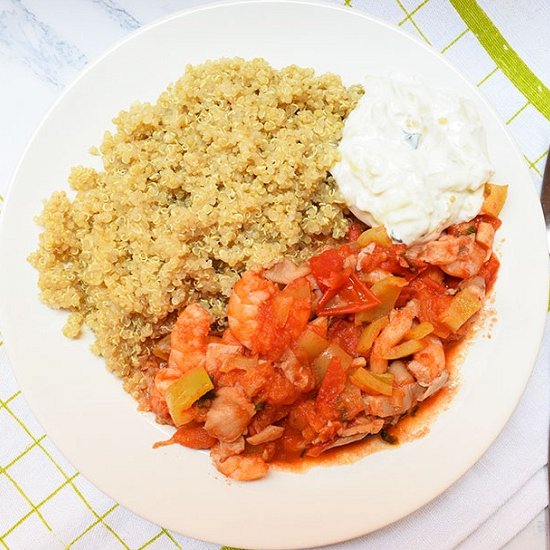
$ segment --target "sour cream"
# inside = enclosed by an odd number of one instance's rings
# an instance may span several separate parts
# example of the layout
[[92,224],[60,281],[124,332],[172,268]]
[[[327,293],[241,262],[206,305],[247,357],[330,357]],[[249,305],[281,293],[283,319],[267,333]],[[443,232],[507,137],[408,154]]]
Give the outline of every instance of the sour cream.
[[441,231],[452,224],[471,219],[479,212],[483,199],[483,185],[491,177],[493,170],[488,157],[484,130],[475,107],[470,101],[451,92],[430,87],[415,77],[393,76],[389,77],[367,77],[365,85],[365,94],[347,118],[339,148],[341,159],[331,171],[343,196],[353,214],[370,225],[384,225],[393,239],[409,244],[426,241],[438,236]]

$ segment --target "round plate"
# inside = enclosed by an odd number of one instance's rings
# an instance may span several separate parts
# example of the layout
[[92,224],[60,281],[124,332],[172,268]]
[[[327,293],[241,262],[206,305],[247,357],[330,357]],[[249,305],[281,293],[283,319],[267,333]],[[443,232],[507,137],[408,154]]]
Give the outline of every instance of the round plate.
[[[372,531],[403,517],[437,496],[474,464],[500,432],[519,400],[534,363],[544,324],[548,280],[544,229],[539,204],[523,159],[495,115],[477,92],[445,59],[403,33],[356,11],[324,4],[266,1],[213,5],[181,13],[136,32],[89,68],[64,92],[35,134],[18,169],[4,208],[0,248],[0,298],[3,333],[17,379],[31,408],[57,446],[82,473],[114,499],[149,520],[192,537],[240,547],[299,548],[336,542]],[[340,74],[347,83],[359,82],[366,72],[379,73],[396,70],[420,75],[431,84],[455,89],[474,100],[486,128],[490,155],[496,168],[494,181],[511,185],[500,234],[502,265],[493,306],[498,320],[491,326],[491,338],[476,338],[461,369],[461,385],[448,410],[439,415],[425,438],[366,457],[350,465],[316,467],[299,474],[273,470],[267,478],[253,483],[229,482],[213,469],[208,454],[176,446],[153,450],[151,446],[166,434],[148,415],[137,412],[135,402],[89,350],[90,336],[74,342],[63,337],[61,330],[67,315],[47,309],[39,300],[36,274],[25,259],[36,246],[38,230],[32,219],[41,211],[42,201],[55,190],[68,189],[66,179],[72,164],[98,165],[87,153],[90,146],[99,143],[113,116],[136,100],[153,101],[165,87],[183,73],[186,64],[238,55],[246,58],[263,57],[276,67],[294,64]]]

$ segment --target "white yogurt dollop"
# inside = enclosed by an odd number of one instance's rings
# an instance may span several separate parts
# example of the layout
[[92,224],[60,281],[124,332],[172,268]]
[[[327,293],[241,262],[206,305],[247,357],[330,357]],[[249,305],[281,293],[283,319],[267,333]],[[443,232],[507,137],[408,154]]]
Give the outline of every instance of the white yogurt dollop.
[[433,239],[444,229],[452,224],[471,219],[479,212],[483,199],[483,186],[494,173],[487,153],[484,130],[474,105],[468,100],[450,92],[430,87],[415,77],[393,76],[389,77],[367,77],[365,85],[365,94],[347,118],[339,148],[341,159],[331,171],[343,196],[354,214],[369,225],[384,225],[393,239],[409,244]]

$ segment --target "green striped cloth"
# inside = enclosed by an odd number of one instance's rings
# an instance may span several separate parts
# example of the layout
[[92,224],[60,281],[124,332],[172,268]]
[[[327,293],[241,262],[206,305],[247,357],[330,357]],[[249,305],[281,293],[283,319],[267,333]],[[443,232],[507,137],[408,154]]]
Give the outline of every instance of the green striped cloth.
[[[343,4],[354,10],[363,10],[392,24],[419,38],[447,57],[481,92],[494,107],[518,143],[532,174],[534,185],[539,186],[550,137],[550,91],[545,83],[550,83],[550,49],[547,44],[550,25],[550,5],[543,0],[496,1],[492,0],[384,0],[342,0],[334,3]],[[189,539],[139,518],[103,494],[70,465],[50,441],[30,412],[11,372],[0,335],[0,547],[14,549],[99,548],[155,548],[216,549],[220,547]],[[369,537],[343,544],[338,548],[390,548],[400,527],[399,523],[375,538]],[[498,547],[514,534],[503,525],[491,535],[487,547]],[[104,0],[114,9],[146,9],[145,1]],[[465,514],[460,519],[472,533],[488,517],[468,518]],[[410,538],[410,548],[430,547],[430,537],[423,536],[416,540]],[[165,13],[189,6],[187,2],[163,2]],[[445,534],[450,548],[463,539],[453,541]],[[7,182],[0,182],[0,193],[5,193]],[[410,522],[401,529],[411,529]],[[0,210],[4,198],[0,195]],[[523,525],[531,518],[525,516]]]

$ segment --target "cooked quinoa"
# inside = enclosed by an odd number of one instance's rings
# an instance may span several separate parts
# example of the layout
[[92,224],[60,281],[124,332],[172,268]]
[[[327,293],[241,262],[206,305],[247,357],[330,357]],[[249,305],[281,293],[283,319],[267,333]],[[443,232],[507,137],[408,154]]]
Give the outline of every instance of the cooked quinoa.
[[93,351],[106,359],[109,369],[126,380],[127,389],[136,395],[144,385],[140,362],[150,341],[169,332],[175,312],[194,300],[207,307],[217,320],[222,318],[231,288],[243,270],[267,264],[286,255],[303,261],[328,240],[343,238],[348,226],[344,205],[327,170],[337,161],[337,148],[344,120],[363,92],[358,85],[347,89],[336,75],[314,76],[314,70],[292,66],[277,71],[261,58],[247,61],[235,57],[187,67],[183,77],[163,91],[156,104],[136,103],[115,118],[116,132],[106,132],[99,150],[104,168],[100,171],[82,166],[72,168],[69,179],[73,200],[63,191],[52,194],[38,220],[43,228],[38,249],[29,259],[38,272],[41,297],[48,306],[71,311],[64,332],[68,337],[78,337],[83,324],[89,325],[96,337]]

